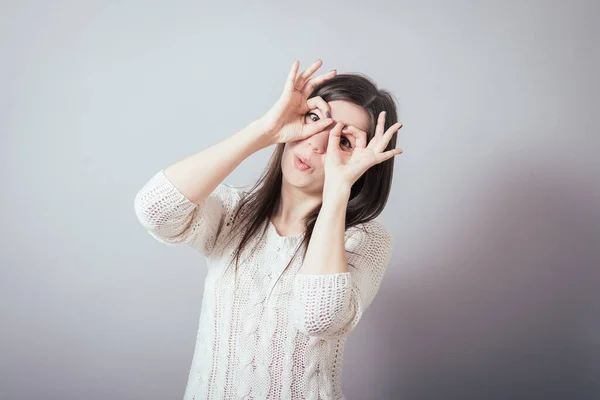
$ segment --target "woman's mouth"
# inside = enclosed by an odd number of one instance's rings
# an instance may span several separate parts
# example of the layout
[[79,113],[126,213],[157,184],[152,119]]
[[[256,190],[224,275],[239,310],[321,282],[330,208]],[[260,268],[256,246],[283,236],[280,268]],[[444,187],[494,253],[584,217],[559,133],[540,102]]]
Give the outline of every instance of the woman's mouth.
[[294,155],[294,164],[297,169],[303,171],[309,170],[311,167],[301,161],[298,157]]

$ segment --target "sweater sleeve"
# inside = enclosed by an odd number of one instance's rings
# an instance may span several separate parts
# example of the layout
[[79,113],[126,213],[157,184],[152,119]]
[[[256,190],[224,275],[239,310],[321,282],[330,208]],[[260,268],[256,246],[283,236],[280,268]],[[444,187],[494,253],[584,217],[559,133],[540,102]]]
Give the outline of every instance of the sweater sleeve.
[[223,225],[242,197],[242,190],[221,183],[208,197],[198,204],[194,203],[182,194],[168,179],[162,170],[157,173],[137,192],[134,202],[134,210],[139,221],[147,230],[149,234],[159,241],[166,244],[186,244],[207,257],[211,256]]
[[310,336],[326,337],[347,335],[358,323],[364,312],[376,296],[391,256],[392,238],[390,233],[383,224],[373,220],[363,225],[364,229],[357,226],[349,228],[346,233],[345,247],[350,272],[330,274],[297,274],[294,280],[292,306],[294,323],[297,329]]

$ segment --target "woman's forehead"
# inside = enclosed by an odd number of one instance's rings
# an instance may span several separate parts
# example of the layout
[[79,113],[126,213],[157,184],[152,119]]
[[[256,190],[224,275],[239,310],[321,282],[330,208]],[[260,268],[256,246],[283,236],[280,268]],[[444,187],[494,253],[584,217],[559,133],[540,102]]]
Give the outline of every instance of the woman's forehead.
[[340,120],[344,121],[346,125],[353,125],[364,131],[368,132],[370,125],[370,117],[368,112],[363,108],[353,103],[341,100],[336,100],[328,102],[331,108],[331,118],[336,122]]

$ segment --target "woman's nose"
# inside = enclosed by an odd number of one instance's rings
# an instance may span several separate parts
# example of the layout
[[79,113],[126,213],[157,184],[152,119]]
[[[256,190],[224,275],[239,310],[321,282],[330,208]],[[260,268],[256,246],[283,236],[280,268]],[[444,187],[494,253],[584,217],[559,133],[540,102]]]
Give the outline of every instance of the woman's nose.
[[309,138],[309,142],[314,151],[321,154],[325,152],[327,148],[328,140],[329,142],[330,128],[321,132],[317,133]]

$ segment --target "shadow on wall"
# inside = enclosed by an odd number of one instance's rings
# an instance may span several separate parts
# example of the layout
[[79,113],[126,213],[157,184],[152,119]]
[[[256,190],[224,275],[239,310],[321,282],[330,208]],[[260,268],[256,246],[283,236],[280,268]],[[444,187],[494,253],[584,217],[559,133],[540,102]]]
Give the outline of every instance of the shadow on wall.
[[475,202],[480,209],[467,210],[467,217],[450,238],[440,236],[429,245],[433,250],[441,241],[452,241],[445,250],[425,254],[410,277],[402,279],[378,299],[378,310],[384,309],[385,315],[378,316],[376,326],[369,324],[364,338],[376,337],[368,349],[378,361],[375,375],[368,380],[374,384],[357,392],[357,385],[345,383],[343,388],[350,398],[421,400],[436,399],[453,400],[476,399],[579,400],[600,398],[600,305],[598,301],[600,253],[599,215],[592,202],[591,187],[584,183],[593,181],[590,176],[570,177],[568,182],[545,181],[523,170],[505,171],[500,174],[482,174],[487,180],[479,186],[488,200]]

